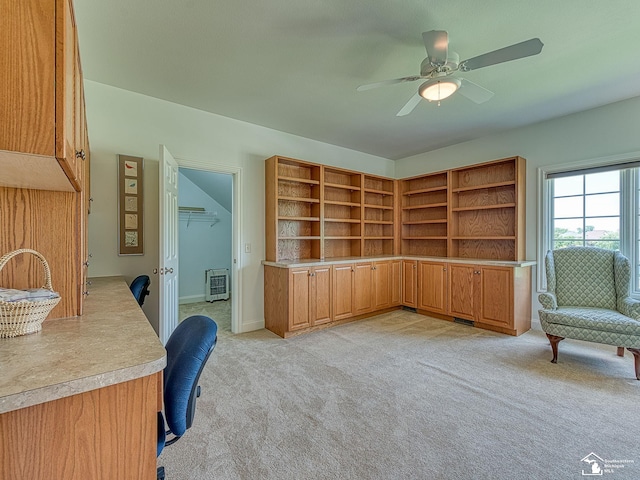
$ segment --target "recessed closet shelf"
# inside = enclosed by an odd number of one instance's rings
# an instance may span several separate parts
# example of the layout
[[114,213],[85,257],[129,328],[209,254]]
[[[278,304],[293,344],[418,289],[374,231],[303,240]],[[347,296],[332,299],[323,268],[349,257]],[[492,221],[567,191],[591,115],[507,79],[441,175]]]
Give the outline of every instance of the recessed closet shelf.
[[315,198],[301,197],[280,196],[279,195],[278,200],[289,201],[293,201],[311,203],[319,203],[320,201],[321,200]]
[[361,223],[361,219],[341,218],[326,218],[325,216],[324,220],[325,222],[340,223],[352,223],[356,224]]
[[371,204],[364,204],[364,207],[367,208],[385,210],[392,210],[395,208],[392,206],[379,205]]
[[338,184],[325,182],[324,185],[327,188],[343,189],[353,191],[360,191],[361,189],[359,186],[355,186],[346,184]]
[[311,221],[315,222],[318,221],[319,223],[320,218],[318,217],[305,217],[285,216],[280,216],[279,215],[278,220],[285,221]]
[[350,202],[336,201],[330,200],[332,201],[326,200],[325,199],[324,204],[329,205],[339,205],[353,207],[359,207],[361,203]]
[[445,191],[449,188],[446,186],[436,186],[438,187],[434,187],[419,189],[405,191],[403,194],[405,196],[409,196],[418,194],[434,192],[441,191]]
[[488,184],[484,184],[473,186],[462,187],[454,188],[451,191],[454,193],[456,193],[468,191],[479,190],[498,187],[503,186],[508,186],[517,184],[514,179],[509,181],[499,182]]
[[448,206],[446,202],[442,202],[440,203],[427,204],[419,205],[404,206],[403,205],[402,210],[407,210],[424,209],[429,208],[444,207]]
[[315,180],[311,179],[296,177],[282,176],[278,176],[278,180],[281,181],[295,183],[301,183],[313,185],[319,185],[319,180]]
[[492,209],[511,208],[515,208],[516,204],[514,203],[506,203],[504,204],[480,205],[475,206],[461,207],[455,207],[451,210],[455,212],[463,211],[486,210]]

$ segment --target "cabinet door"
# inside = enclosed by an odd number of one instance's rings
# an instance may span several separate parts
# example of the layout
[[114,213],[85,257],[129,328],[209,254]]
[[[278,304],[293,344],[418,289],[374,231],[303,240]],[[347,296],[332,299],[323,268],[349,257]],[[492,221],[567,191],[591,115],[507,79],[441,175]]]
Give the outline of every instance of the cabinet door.
[[387,308],[391,306],[391,292],[392,285],[391,278],[391,266],[390,262],[375,262],[373,265],[373,310],[379,310]]
[[406,306],[416,308],[417,306],[417,261],[413,260],[402,260],[402,304]]
[[440,262],[432,262],[420,261],[418,264],[418,309],[427,310],[438,313],[446,314],[446,299],[447,264]]
[[391,289],[391,306],[396,306],[401,304],[402,300],[402,277],[401,270],[402,272],[401,264],[401,260],[390,261]]
[[314,267],[311,272],[311,297],[310,295],[311,308],[310,312],[311,316],[311,324],[316,325],[332,321],[331,313],[332,297],[332,273],[330,265],[322,267]]
[[448,294],[449,314],[453,316],[471,320],[475,319],[474,312],[474,284],[476,277],[477,268],[473,265],[455,264],[449,264],[449,289]]
[[81,186],[77,177],[78,172],[75,148],[76,108],[76,78],[78,73],[77,56],[77,42],[75,20],[71,0],[56,0],[56,132],[55,137],[56,157],[76,190],[80,190]]
[[311,284],[310,279],[310,269],[306,268],[300,269],[292,269],[289,273],[289,326],[288,330],[291,331],[311,326],[310,325],[310,288]]
[[355,265],[354,277],[354,292],[353,296],[354,300],[354,315],[364,314],[373,310],[373,289],[372,291],[373,266],[371,262],[361,263]]
[[479,279],[479,306],[477,313],[477,321],[480,322],[503,327],[513,328],[513,268],[482,266],[478,268],[480,272]]
[[354,268],[351,263],[346,265],[335,265],[333,269],[333,312],[334,320],[339,320],[353,316],[353,298]]

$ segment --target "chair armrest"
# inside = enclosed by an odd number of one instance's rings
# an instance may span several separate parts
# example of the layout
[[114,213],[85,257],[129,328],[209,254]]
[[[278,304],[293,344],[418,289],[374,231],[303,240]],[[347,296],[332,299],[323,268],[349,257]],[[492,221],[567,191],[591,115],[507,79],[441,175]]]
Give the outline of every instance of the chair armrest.
[[632,318],[636,320],[640,320],[640,301],[634,299],[630,297],[628,297],[618,300],[618,310],[625,315]]
[[558,306],[556,296],[552,293],[547,292],[539,294],[538,299],[542,305],[544,309],[551,310],[556,310]]

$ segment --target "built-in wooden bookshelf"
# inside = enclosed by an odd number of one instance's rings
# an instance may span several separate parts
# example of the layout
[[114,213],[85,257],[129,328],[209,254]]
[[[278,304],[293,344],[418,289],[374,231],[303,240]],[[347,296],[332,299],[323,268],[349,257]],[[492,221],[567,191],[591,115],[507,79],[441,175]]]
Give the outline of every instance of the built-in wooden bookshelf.
[[401,180],[402,201],[401,214],[401,223],[402,253],[409,255],[420,255],[446,257],[448,253],[447,245],[448,235],[448,172],[441,172]]
[[367,256],[386,255],[394,254],[398,251],[395,214],[396,210],[396,188],[397,182],[391,179],[369,175],[364,175],[363,200],[363,255]]
[[324,205],[324,229],[322,258],[360,256],[362,252],[361,240],[362,236],[362,173],[333,168],[325,166],[323,174]]
[[321,166],[297,160],[280,157],[272,157],[266,161],[266,182],[265,186],[266,196],[266,258],[273,261],[289,259],[312,258],[321,258],[321,199],[322,191],[320,187],[321,175]]
[[524,221],[525,217],[525,160],[519,156],[457,169],[450,171],[450,187],[449,256],[468,258],[484,258],[504,260],[523,260],[525,253]]
[[474,259],[523,260],[525,253],[524,217],[525,193],[525,159],[514,157],[398,180],[277,156],[266,159],[266,259],[270,261],[355,257],[389,255],[416,255],[434,257],[456,257]]

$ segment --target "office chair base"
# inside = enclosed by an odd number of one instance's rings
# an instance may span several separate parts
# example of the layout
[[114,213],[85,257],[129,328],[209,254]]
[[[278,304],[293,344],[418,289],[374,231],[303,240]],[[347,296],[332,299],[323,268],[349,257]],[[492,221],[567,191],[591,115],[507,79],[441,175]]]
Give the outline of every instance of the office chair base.
[[165,480],[165,475],[164,466],[163,468],[162,466],[157,468],[157,480]]

